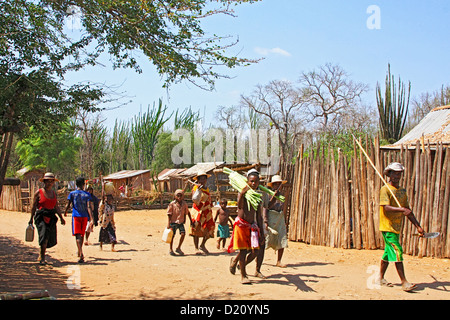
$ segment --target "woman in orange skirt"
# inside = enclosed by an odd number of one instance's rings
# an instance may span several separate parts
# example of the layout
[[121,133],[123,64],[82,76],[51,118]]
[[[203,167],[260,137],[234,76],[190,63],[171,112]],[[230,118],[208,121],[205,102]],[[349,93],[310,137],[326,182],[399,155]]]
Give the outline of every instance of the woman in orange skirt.
[[[190,234],[194,239],[194,245],[196,250],[196,254],[209,253],[205,246],[207,240],[214,237],[215,222],[214,221],[212,211],[212,202],[210,192],[206,185],[207,178],[211,176],[201,170],[193,179],[196,183],[192,191],[193,209],[191,214],[192,218],[192,222]],[[199,237],[203,238],[202,242],[199,247]]]

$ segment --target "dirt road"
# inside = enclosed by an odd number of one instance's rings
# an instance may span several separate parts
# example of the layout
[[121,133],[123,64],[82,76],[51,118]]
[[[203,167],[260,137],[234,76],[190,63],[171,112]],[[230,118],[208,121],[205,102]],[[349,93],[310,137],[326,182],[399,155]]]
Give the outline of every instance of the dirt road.
[[[450,264],[448,259],[418,258],[405,256],[406,275],[410,282],[417,284],[418,288],[414,293],[402,292],[394,266],[389,267],[386,278],[395,285],[391,288],[376,288],[373,282],[382,252],[374,251],[345,250],[311,246],[305,244],[290,242],[283,260],[287,268],[275,267],[275,252],[267,249],[262,271],[268,278],[264,280],[251,277],[252,285],[241,285],[239,274],[232,276],[228,270],[231,255],[215,248],[215,239],[208,240],[207,244],[210,254],[206,256],[195,255],[192,238],[187,236],[182,248],[186,256],[169,256],[167,244],[161,241],[162,232],[167,222],[164,209],[147,211],[124,211],[115,213],[118,241],[117,252],[111,252],[109,244],[101,251],[98,244],[98,226],[90,237],[91,245],[84,248],[86,263],[81,265],[77,263],[75,238],[71,235],[71,221],[69,215],[65,226],[58,225],[58,245],[48,250],[48,266],[40,266],[37,262],[39,248],[36,238],[31,244],[24,241],[29,214],[4,211],[0,211],[0,293],[47,289],[56,299],[94,300],[99,299],[112,299],[129,300],[133,299],[238,300],[291,300],[304,299],[351,300],[370,299],[393,300],[419,299],[450,300]],[[254,261],[248,268],[249,273],[254,273],[255,267]],[[175,240],[177,245],[179,237],[177,233]]]

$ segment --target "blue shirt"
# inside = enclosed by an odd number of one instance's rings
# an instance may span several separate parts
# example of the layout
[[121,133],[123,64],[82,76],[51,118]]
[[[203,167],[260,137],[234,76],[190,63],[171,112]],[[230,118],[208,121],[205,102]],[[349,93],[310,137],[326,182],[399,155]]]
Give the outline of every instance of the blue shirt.
[[92,199],[91,195],[89,192],[81,190],[76,190],[69,193],[68,198],[69,202],[71,203],[73,208],[72,213],[72,217],[85,217],[90,218],[88,210],[88,202],[93,200]]

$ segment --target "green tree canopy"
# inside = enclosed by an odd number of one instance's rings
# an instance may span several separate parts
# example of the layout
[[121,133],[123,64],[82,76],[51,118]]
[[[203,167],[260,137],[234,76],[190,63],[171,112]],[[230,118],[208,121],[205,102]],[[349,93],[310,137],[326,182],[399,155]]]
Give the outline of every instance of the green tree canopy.
[[[255,2],[256,0],[91,0],[2,0],[0,4],[0,132],[2,136],[0,158],[0,187],[3,182],[12,144],[13,134],[31,126],[38,130],[54,130],[58,123],[75,116],[79,109],[94,111],[98,102],[105,98],[105,90],[90,83],[67,85],[63,79],[68,72],[79,70],[88,65],[95,65],[101,53],[108,53],[115,68],[132,68],[140,73],[141,69],[134,52],[143,53],[150,63],[156,66],[158,72],[163,77],[165,85],[186,80],[208,89],[213,88],[215,79],[227,77],[219,72],[218,67],[232,68],[257,61],[227,55],[226,50],[237,42],[227,37],[207,34],[200,24],[203,19],[218,14],[234,15],[232,5]],[[81,13],[79,17],[82,30],[76,40],[66,34],[64,26],[73,6],[77,7]]]
[[32,127],[28,136],[17,143],[16,150],[24,166],[31,168],[41,168],[52,172],[59,173],[61,178],[73,179],[74,175],[78,174],[77,169],[77,154],[82,144],[82,139],[76,136],[74,127],[67,122],[61,124],[61,128],[56,132],[51,134],[38,130]]

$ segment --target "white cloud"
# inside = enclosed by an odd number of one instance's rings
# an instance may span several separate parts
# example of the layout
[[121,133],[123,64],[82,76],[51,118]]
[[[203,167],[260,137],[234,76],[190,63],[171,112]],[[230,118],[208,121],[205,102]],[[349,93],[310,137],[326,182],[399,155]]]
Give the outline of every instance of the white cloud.
[[259,55],[267,56],[271,54],[278,54],[283,56],[290,57],[291,55],[290,53],[285,50],[282,49],[277,47],[278,48],[271,48],[273,49],[257,47],[254,49],[256,53],[261,54]]

